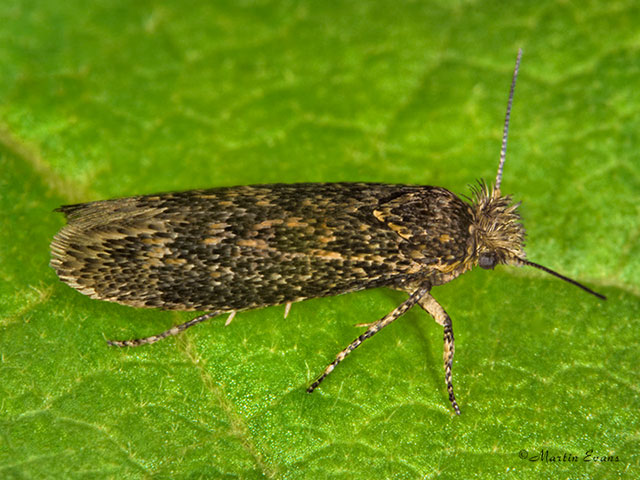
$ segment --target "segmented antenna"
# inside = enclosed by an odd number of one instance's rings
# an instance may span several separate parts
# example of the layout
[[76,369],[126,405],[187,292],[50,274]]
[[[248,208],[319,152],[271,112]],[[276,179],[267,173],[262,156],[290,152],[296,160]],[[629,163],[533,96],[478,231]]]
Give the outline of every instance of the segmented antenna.
[[506,113],[502,141],[502,145],[500,155],[500,160],[495,183],[495,191],[499,192],[502,178],[503,168],[505,162],[506,156],[507,142],[510,116],[516,81],[517,77],[522,54],[522,49],[520,48],[518,52],[512,80]]
[[574,285],[595,296],[603,300],[606,300],[606,296],[603,295],[594,291],[582,284],[574,280],[556,272],[542,265],[526,260],[522,258],[517,258],[516,261],[521,264],[534,267],[552,275]]

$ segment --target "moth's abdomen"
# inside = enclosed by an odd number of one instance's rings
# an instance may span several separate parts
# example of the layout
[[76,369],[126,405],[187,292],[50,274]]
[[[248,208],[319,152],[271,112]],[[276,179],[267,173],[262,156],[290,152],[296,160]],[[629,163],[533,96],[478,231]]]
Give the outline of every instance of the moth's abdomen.
[[[52,246],[52,265],[62,280],[86,295],[133,306],[183,310],[239,310],[337,294],[385,285],[392,286],[422,274],[424,265],[438,260],[428,258],[427,252],[417,260],[410,250],[411,240],[385,223],[384,204],[395,204],[408,194],[414,202],[417,192],[428,198],[440,198],[442,189],[370,184],[298,184],[226,188],[120,199],[62,207],[69,223],[55,236]],[[414,231],[422,244],[429,241],[428,232]],[[403,214],[394,207],[394,215]]]

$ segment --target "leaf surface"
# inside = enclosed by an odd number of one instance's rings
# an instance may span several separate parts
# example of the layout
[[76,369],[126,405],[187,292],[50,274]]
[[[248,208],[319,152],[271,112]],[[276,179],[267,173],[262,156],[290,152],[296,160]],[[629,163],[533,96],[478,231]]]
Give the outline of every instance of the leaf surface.
[[[578,4],[549,2],[483,3],[417,2],[175,2],[22,2],[1,4],[0,73],[0,275],[0,476],[7,478],[111,477],[116,478],[485,478],[545,476],[591,478],[634,478],[638,475],[638,333],[640,314],[640,131],[638,5],[630,1]],[[457,345],[453,379],[463,415],[453,416],[442,380],[442,329],[417,308],[360,347],[310,396],[304,388],[361,330],[352,325],[377,320],[405,299],[404,294],[383,289],[297,303],[285,321],[282,306],[242,313],[225,329],[220,318],[153,346],[127,350],[108,348],[103,338],[127,339],[154,334],[193,315],[139,310],[88,299],[58,281],[49,264],[49,242],[64,220],[51,210],[62,204],[136,194],[214,186],[277,182],[369,181],[441,185],[463,195],[477,178],[494,179],[511,71],[518,46],[524,48],[502,189],[522,203],[529,258],[584,282],[609,297],[605,303],[534,269],[498,268],[495,272],[474,271],[432,292],[452,316]],[[619,461],[584,461],[586,451]]]

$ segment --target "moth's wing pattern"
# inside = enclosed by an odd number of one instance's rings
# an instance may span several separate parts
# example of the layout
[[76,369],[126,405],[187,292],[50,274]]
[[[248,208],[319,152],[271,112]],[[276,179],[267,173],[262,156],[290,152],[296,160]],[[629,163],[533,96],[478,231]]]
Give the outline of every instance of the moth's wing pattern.
[[[165,209],[150,207],[151,202],[144,202],[141,196],[121,199],[62,206],[56,210],[65,214],[68,224],[57,233],[51,245],[52,256],[51,264],[61,280],[86,295],[95,298],[113,301],[139,307],[146,307],[144,292],[160,287],[161,280],[153,267],[162,263],[162,245],[174,237]],[[136,289],[144,284],[143,291]]]
[[[428,232],[444,213],[444,204],[432,203],[445,193],[458,198],[441,188],[375,184],[333,184],[282,184],[233,187],[134,197],[60,207],[69,222],[53,239],[51,263],[62,280],[88,296],[134,306],[181,310],[242,310],[382,286],[401,288],[404,283],[422,275],[425,265],[445,261],[430,249],[438,231]],[[407,234],[398,216],[406,222],[421,221]]]

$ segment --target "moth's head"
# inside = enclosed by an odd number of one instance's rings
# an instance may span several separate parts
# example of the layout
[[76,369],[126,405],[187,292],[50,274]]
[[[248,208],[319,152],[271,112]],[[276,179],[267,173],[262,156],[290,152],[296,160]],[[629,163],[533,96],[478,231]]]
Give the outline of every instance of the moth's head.
[[517,211],[519,203],[513,204],[510,195],[503,196],[500,191],[503,169],[506,158],[507,143],[510,115],[515,87],[523,49],[519,49],[513,74],[508,100],[503,133],[499,164],[495,183],[490,191],[484,181],[479,181],[477,186],[472,186],[473,232],[475,243],[473,263],[485,269],[492,269],[499,264],[514,264],[519,259],[524,259],[525,254],[523,249],[524,245],[525,231],[520,221],[521,219]]
[[519,203],[512,203],[510,196],[501,194],[500,189],[504,164],[505,163],[509,122],[513,96],[522,52],[521,48],[518,52],[509,95],[503,133],[499,164],[495,183],[490,192],[484,181],[480,181],[477,187],[472,187],[473,198],[471,199],[473,214],[472,234],[474,238],[474,250],[471,257],[472,266],[477,265],[485,269],[492,269],[499,264],[506,264],[522,266],[530,266],[546,272],[572,284],[602,299],[606,297],[571,279],[539,264],[526,260],[524,249],[525,230],[520,221],[521,219],[517,211]]
[[474,264],[486,269],[492,269],[499,264],[516,264],[518,259],[522,259],[526,256],[524,250],[525,230],[521,222],[521,218],[517,210],[519,203],[513,203],[510,196],[502,196],[499,190],[494,188],[490,190],[484,182],[479,181],[477,186],[472,186],[473,233],[475,242]]
[[520,266],[530,266],[546,272],[572,284],[604,300],[605,296],[596,292],[576,281],[539,264],[526,260],[524,249],[525,230],[517,210],[519,203],[512,203],[510,195],[503,196],[498,188],[494,188],[490,191],[484,182],[478,182],[478,187],[472,187],[473,230],[475,249],[471,263],[485,269],[492,269],[499,264],[504,264]]

